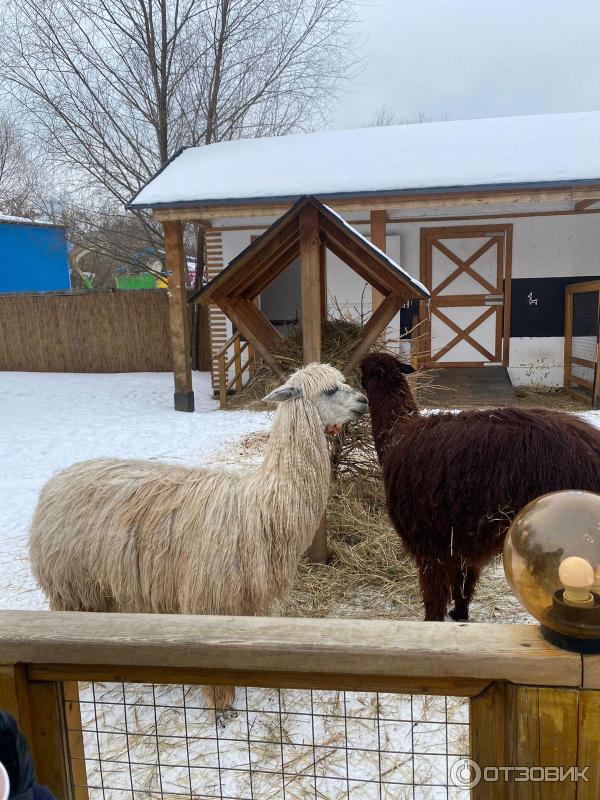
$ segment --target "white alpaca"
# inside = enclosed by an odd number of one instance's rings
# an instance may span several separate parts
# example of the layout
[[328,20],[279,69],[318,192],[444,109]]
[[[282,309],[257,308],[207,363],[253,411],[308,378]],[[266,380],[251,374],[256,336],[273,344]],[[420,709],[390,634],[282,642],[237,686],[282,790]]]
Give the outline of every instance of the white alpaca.
[[29,547],[32,571],[54,610],[208,614],[262,615],[289,589],[301,554],[307,549],[325,511],[330,477],[330,464],[324,431],[332,432],[367,411],[367,398],[347,385],[339,371],[328,365],[312,364],[299,370],[264,399],[279,403],[263,464],[253,472],[245,475],[138,460],[97,459],[76,464],[53,476],[42,490],[30,530]]

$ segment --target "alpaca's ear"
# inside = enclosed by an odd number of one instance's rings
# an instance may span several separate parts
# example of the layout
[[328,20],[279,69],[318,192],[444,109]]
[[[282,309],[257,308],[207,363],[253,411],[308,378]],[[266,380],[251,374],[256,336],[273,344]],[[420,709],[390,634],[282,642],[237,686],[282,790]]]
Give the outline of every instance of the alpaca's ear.
[[277,403],[291,399],[295,399],[302,396],[303,393],[301,388],[286,384],[274,390],[263,398],[263,402],[273,402]]
[[402,363],[400,368],[402,373],[406,374],[410,374],[415,372],[415,370],[411,365],[406,363]]

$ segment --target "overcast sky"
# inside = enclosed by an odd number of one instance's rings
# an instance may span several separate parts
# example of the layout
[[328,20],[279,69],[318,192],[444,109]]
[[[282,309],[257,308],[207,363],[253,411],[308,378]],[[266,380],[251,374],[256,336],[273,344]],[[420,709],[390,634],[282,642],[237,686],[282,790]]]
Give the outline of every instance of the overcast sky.
[[455,119],[600,109],[600,0],[412,0],[369,0],[359,6],[361,49],[366,61],[362,71],[333,109],[330,128],[356,127],[369,122],[383,104],[401,118],[411,118],[422,111],[429,116]]

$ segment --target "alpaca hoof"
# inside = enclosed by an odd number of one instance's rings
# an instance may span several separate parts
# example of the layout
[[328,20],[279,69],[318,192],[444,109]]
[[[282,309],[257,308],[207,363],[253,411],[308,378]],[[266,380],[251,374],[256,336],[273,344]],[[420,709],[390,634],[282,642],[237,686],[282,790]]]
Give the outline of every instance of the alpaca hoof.
[[227,727],[227,723],[229,720],[237,718],[238,714],[238,711],[232,708],[224,709],[216,710],[215,717],[216,723],[221,730],[223,730]]
[[469,616],[468,611],[464,611],[460,610],[454,609],[450,610],[448,616],[454,621],[458,622],[465,621],[469,621]]

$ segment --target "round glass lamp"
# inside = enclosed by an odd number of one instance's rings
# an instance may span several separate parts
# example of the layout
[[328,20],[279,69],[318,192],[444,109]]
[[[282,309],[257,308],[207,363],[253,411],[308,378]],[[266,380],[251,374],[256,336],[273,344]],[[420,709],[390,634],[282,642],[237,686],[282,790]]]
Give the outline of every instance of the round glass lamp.
[[531,502],[516,515],[506,535],[503,554],[505,571],[511,588],[525,609],[541,623],[543,634],[548,640],[561,647],[579,652],[600,653],[600,495],[581,491],[561,491],[542,496]]

